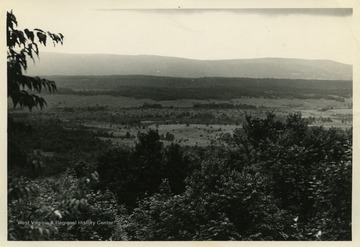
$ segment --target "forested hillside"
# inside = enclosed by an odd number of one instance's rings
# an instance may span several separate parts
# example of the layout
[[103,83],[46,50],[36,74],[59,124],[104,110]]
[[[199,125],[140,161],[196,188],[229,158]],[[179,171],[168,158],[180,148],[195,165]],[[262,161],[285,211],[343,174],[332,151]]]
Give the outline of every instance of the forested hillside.
[[48,78],[56,81],[59,89],[58,93],[64,94],[87,95],[104,95],[121,96],[159,100],[194,99],[229,99],[245,97],[284,98],[317,99],[322,98],[340,100],[344,98],[352,97],[352,81],[348,80],[305,80],[260,78],[229,78],[219,77],[197,78],[164,77],[156,76],[137,75],[127,76],[113,75],[111,76],[49,76]]

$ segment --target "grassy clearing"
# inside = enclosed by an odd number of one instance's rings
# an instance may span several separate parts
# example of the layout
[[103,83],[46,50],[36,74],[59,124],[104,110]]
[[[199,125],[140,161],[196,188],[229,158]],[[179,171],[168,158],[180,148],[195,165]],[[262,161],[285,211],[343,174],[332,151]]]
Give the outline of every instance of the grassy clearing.
[[[72,123],[81,124],[98,132],[104,133],[103,139],[119,145],[134,145],[138,132],[146,132],[149,128],[158,129],[160,135],[164,135],[168,132],[175,136],[175,142],[185,145],[193,145],[204,146],[214,143],[218,143],[220,136],[226,133],[232,134],[235,128],[242,125],[229,125],[229,120],[244,119],[244,112],[250,111],[238,109],[196,109],[192,106],[198,103],[202,104],[219,103],[244,104],[259,107],[250,113],[259,117],[264,117],[266,112],[273,110],[279,117],[286,117],[290,112],[300,111],[304,118],[314,118],[310,125],[317,126],[347,128],[352,127],[352,98],[347,99],[343,102],[325,99],[280,99],[246,98],[227,100],[192,100],[188,99],[165,101],[157,101],[146,99],[138,99],[126,97],[105,95],[82,96],[74,95],[45,95],[48,105],[44,110],[34,110],[30,117],[51,118],[57,118]],[[154,109],[139,108],[145,104],[161,104],[162,108]],[[201,119],[201,114],[213,115],[217,119],[214,123],[211,119]],[[94,111],[87,108],[96,106],[105,107]],[[15,110],[19,113],[28,111],[26,110]],[[125,138],[128,132],[132,138]],[[217,120],[223,124],[215,124]],[[165,144],[171,143],[164,140]],[[226,118],[221,122],[222,117]]]
[[[190,124],[189,126],[182,124],[157,125],[153,124],[145,127],[138,127],[122,125],[115,125],[99,124],[94,123],[90,124],[83,124],[87,127],[93,128],[94,130],[99,129],[105,130],[114,137],[102,137],[101,140],[110,140],[113,144],[122,145],[134,146],[136,140],[135,136],[136,136],[138,132],[146,132],[150,129],[157,129],[160,135],[165,136],[167,132],[175,135],[175,140],[171,142],[169,141],[163,140],[165,145],[172,143],[178,143],[182,145],[199,146],[206,146],[212,143],[217,143],[221,142],[220,138],[223,134],[227,133],[232,134],[235,129],[241,127],[234,125],[216,125],[194,124]],[[127,132],[133,137],[130,138],[125,138]]]

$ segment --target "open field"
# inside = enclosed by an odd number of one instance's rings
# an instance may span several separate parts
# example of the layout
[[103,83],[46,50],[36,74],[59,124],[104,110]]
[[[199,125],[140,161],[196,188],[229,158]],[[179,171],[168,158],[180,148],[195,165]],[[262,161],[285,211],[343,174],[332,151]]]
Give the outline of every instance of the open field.
[[[165,139],[162,140],[165,145],[172,143],[177,143],[181,145],[200,146],[207,146],[213,144],[220,144],[223,140],[223,135],[229,133],[227,134],[232,134],[235,129],[240,127],[235,125],[218,125],[192,124],[188,125],[180,124],[158,125],[152,124],[144,128],[140,127],[136,127],[124,126],[120,125],[109,127],[102,125],[90,124],[86,124],[85,126],[96,129],[106,129],[110,134],[111,132],[112,137],[101,137],[101,139],[110,141],[114,144],[123,145],[133,146],[137,140],[135,138],[138,132],[146,132],[150,129],[157,129],[160,136],[165,137],[167,133],[173,134],[175,138],[172,142]],[[127,132],[130,134],[130,138],[125,138]]]
[[[227,133],[232,134],[235,128],[240,128],[247,113],[255,116],[264,117],[266,112],[273,111],[279,119],[284,119],[291,112],[301,112],[303,117],[308,119],[310,126],[317,126],[347,128],[352,127],[352,98],[346,98],[342,101],[327,99],[296,99],[282,98],[272,99],[259,97],[255,98],[246,97],[226,100],[213,99],[203,100],[188,99],[157,101],[150,99],[138,99],[129,97],[106,95],[77,95],[55,94],[45,96],[48,106],[42,110],[35,109],[31,115],[32,118],[57,118],[71,125],[77,126],[81,125],[94,131],[103,139],[115,144],[133,146],[138,132],[145,132],[149,129],[157,129],[160,135],[165,136],[168,132],[175,136],[173,141],[163,140],[165,144],[173,142],[183,145],[200,146],[223,143],[223,135]],[[15,113],[27,115],[26,110],[9,110]],[[125,137],[128,132],[129,137]]]

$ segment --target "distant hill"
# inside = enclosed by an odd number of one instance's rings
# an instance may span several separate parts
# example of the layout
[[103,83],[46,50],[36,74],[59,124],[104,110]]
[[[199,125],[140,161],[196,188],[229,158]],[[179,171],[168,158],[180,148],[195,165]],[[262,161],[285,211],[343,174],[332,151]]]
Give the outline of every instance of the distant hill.
[[197,60],[180,58],[144,55],[135,56],[125,55],[76,54],[48,53],[40,53],[40,60],[34,64],[30,62],[27,73],[31,75],[144,75],[163,76],[192,78],[203,77],[233,77],[266,78],[301,79],[332,80],[352,80],[352,66],[328,60],[309,60],[299,59],[277,58],[244,59],[224,60]]
[[352,81],[348,80],[314,80],[292,79],[275,79],[215,77],[189,78],[177,77],[168,77],[137,75],[110,75],[108,76],[47,76],[47,78],[56,81],[58,88],[57,94],[96,95],[104,95],[121,96],[159,100],[196,99],[232,99],[244,97],[283,98],[316,99],[322,98],[336,100],[344,102],[344,98],[348,98],[352,96]]

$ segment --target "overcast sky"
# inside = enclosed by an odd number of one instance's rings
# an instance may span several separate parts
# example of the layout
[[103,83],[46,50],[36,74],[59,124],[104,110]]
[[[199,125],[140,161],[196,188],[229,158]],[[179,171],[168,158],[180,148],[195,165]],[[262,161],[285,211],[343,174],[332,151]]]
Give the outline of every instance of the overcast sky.
[[6,9],[12,9],[18,20],[20,28],[39,28],[54,32],[61,32],[65,37],[65,44],[61,47],[41,49],[47,51],[69,53],[98,53],[136,55],[140,54],[170,56],[199,59],[226,59],[272,57],[304,58],[309,59],[328,59],[351,64],[355,46],[353,34],[350,27],[352,19],[352,9],[255,9],[214,9],[202,8],[190,9],[180,5],[176,8],[140,8],[125,1],[121,4],[117,1],[79,1],[63,1],[59,2],[43,1],[39,5],[36,1],[15,0],[7,2]]

